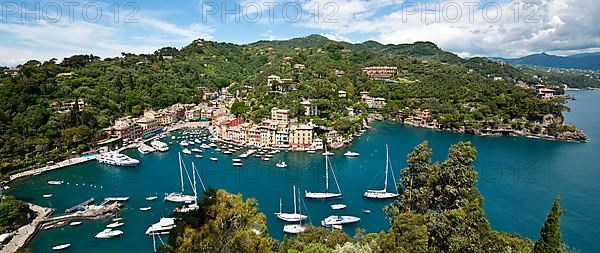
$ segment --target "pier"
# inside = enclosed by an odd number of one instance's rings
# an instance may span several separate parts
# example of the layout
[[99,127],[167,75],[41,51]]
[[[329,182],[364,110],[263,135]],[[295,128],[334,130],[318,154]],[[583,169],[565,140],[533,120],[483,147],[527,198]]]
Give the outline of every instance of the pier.
[[45,172],[54,170],[70,166],[87,162],[96,159],[98,155],[92,155],[90,156],[73,158],[50,165],[41,168],[33,169],[18,173],[13,174],[9,176],[9,182],[20,178],[27,177],[40,174]]
[[120,202],[124,202],[129,200],[129,197],[108,197],[104,199],[104,201],[100,203],[100,207],[101,206],[105,205],[111,202],[116,202],[116,203]]
[[80,211],[85,209],[85,207],[93,202],[94,202],[94,198],[91,198],[83,202],[65,210],[65,213],[71,213],[75,211]]

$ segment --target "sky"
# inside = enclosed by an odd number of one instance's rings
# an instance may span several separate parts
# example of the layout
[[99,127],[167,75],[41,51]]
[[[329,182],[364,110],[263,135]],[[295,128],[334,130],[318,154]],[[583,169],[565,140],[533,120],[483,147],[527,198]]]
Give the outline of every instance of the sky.
[[242,44],[263,40],[280,40],[319,34],[335,40],[358,43],[368,40],[374,40],[386,44],[412,43],[418,41],[432,41],[441,48],[463,57],[483,56],[506,57],[518,57],[541,52],[562,55],[600,51],[600,3],[596,0],[390,0],[191,0],[129,1],[109,0],[89,1],[69,0],[65,1],[1,0],[0,25],[0,65],[14,66],[32,59],[43,61],[55,58],[59,60],[75,54],[93,54],[102,57],[114,57],[123,53],[151,53],[160,47],[170,46],[180,48],[199,38]]

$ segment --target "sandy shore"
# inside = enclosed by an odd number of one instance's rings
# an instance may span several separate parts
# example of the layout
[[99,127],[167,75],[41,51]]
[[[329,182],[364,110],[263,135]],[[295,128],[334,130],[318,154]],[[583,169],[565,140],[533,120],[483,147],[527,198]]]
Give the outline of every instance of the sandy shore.
[[45,208],[37,205],[29,204],[29,208],[34,211],[37,215],[35,219],[31,223],[24,226],[15,231],[10,241],[6,244],[0,249],[0,253],[9,252],[15,252],[19,249],[25,246],[37,231],[39,224],[47,218],[53,211],[49,208]]

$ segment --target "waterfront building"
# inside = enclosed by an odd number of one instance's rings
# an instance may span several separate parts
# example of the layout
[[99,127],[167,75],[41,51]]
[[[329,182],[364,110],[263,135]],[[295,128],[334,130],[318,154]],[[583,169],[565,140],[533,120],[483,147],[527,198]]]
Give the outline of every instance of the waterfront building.
[[284,109],[280,109],[276,107],[275,107],[271,109],[271,120],[278,122],[282,122],[286,123],[289,122],[289,110]]
[[290,124],[290,141],[289,143],[291,148],[303,149],[308,148],[313,144],[313,127],[305,124]]
[[189,121],[193,121],[198,120],[201,118],[201,109],[198,107],[194,105],[187,108],[186,107],[185,115],[185,119]]
[[315,138],[313,141],[312,146],[311,144],[311,149],[319,150],[323,150],[324,149],[324,145],[322,139],[318,138]]

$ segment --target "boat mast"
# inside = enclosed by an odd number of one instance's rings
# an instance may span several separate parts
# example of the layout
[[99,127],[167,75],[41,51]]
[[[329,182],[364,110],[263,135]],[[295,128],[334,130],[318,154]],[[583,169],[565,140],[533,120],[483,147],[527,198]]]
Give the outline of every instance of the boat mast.
[[193,162],[192,161],[192,166],[193,170],[192,174],[193,180],[193,184],[192,188],[193,186],[194,198],[194,204],[198,205],[197,204],[197,196],[196,181],[195,166]]
[[183,195],[184,191],[184,187],[183,172],[182,162],[181,153],[179,153],[179,164],[180,170],[181,186],[181,192]]
[[279,214],[283,213],[282,212],[282,200],[280,197],[279,206],[280,207]]
[[384,192],[387,192],[388,174],[389,167],[388,169],[389,163],[389,155],[388,146],[386,143],[386,166],[385,177],[384,188]]
[[325,169],[326,175],[325,173],[326,177],[326,189],[328,190],[329,183],[328,182],[328,168],[329,170],[328,163],[328,153],[326,145],[325,146]]
[[293,188],[294,198],[294,214],[298,213],[297,212],[296,197],[296,189],[294,184]]

